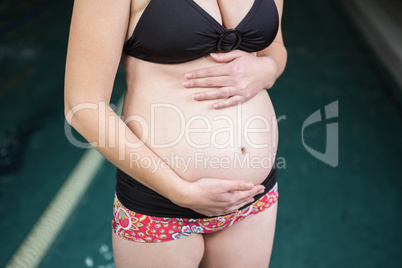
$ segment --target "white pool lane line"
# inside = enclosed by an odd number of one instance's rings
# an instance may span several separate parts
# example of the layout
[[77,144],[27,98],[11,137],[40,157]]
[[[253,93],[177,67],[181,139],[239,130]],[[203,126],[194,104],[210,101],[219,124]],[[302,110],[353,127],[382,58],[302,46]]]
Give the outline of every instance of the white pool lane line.
[[[66,221],[74,210],[82,196],[87,189],[105,159],[95,148],[89,148],[84,154],[56,195],[50,203],[45,211],[22,243],[6,266],[8,268],[29,268],[38,266],[59,233]],[[120,114],[123,101],[123,96],[119,101],[116,111]]]

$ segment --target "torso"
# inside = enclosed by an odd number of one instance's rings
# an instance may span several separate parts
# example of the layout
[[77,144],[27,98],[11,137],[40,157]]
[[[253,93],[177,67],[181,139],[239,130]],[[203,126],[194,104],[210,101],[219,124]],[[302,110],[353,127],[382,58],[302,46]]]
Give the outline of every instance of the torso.
[[[276,154],[278,139],[276,116],[273,105],[267,92],[263,90],[253,98],[241,105],[217,110],[211,108],[212,103],[218,101],[196,101],[192,99],[192,94],[196,92],[210,89],[202,88],[187,89],[183,86],[184,74],[191,71],[219,64],[207,56],[183,63],[175,64],[161,64],[144,61],[130,56],[123,53],[122,62],[125,72],[127,87],[122,114],[123,120],[135,114],[133,121],[127,123],[128,127],[148,146],[165,161],[184,179],[191,181],[206,177],[233,180],[250,180],[256,184],[260,183],[265,179],[269,172]],[[196,0],[197,4],[228,29],[237,25],[248,12],[254,1],[229,0],[216,2],[216,0]],[[132,0],[131,15],[126,40],[130,37],[149,0]],[[245,127],[251,130],[266,128],[263,130],[245,133]],[[142,124],[138,118],[143,118]]]

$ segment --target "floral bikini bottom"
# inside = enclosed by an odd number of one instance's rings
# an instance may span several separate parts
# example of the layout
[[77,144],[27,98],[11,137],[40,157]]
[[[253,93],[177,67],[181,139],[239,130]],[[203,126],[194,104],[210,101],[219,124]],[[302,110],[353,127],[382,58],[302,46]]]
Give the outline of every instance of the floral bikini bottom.
[[180,218],[158,217],[145,215],[131,211],[122,205],[115,194],[114,199],[112,226],[114,233],[125,239],[130,241],[151,243],[164,242],[191,236],[191,235],[216,232],[230,226],[239,221],[263,211],[268,208],[276,202],[278,198],[278,188],[276,183],[273,188],[264,195],[249,206],[236,212],[224,216],[200,218],[193,219],[189,218]]

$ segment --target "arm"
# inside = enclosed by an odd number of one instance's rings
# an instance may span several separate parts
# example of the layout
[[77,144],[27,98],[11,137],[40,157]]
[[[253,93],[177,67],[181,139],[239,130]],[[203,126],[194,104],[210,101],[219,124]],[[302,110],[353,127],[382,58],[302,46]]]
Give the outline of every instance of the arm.
[[198,92],[194,94],[194,99],[199,101],[228,98],[214,103],[212,108],[219,109],[235,105],[246,101],[252,98],[262,90],[271,88],[277,79],[284,71],[287,59],[287,51],[284,45],[281,26],[283,7],[283,0],[275,0],[278,11],[279,19],[279,26],[277,34],[270,46],[258,52],[256,57],[246,52],[240,50],[236,50],[226,53],[212,53],[211,58],[219,63],[227,63],[222,65],[193,71],[186,74],[186,80],[183,84],[186,88],[201,87],[212,87],[217,88],[211,90]]
[[[136,168],[136,164],[130,163],[130,155],[134,152],[142,157],[146,157],[158,161],[159,157],[149,148],[133,133],[116,113],[109,108],[110,98],[116,73],[119,63],[129,20],[130,0],[75,0],[71,23],[66,63],[65,82],[65,115],[68,122],[109,161],[140,182],[179,205],[191,208],[196,211],[208,216],[230,213],[248,202],[256,194],[261,191],[262,187],[250,185],[247,181],[240,182],[212,179],[202,179],[193,183],[183,180],[171,168]],[[141,145],[134,148],[132,144],[137,142]],[[105,109],[101,109],[102,104],[107,104]],[[107,129],[101,133],[100,129]]]
[[263,50],[258,52],[257,56],[265,59],[268,61],[265,66],[274,65],[275,70],[274,74],[268,83],[264,88],[268,89],[272,87],[277,78],[282,74],[285,68],[287,60],[287,51],[284,44],[282,30],[282,24],[283,4],[283,0],[275,0],[279,15],[279,26],[277,34],[274,41],[270,46]]

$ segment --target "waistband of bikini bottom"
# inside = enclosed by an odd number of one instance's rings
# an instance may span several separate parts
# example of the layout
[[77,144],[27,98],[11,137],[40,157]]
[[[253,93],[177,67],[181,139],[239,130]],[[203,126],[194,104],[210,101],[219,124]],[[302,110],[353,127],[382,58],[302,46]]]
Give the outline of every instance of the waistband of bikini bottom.
[[[139,182],[118,168],[116,169],[116,195],[122,205],[132,211],[140,213],[145,215],[159,217],[169,217],[192,218],[205,218],[207,217],[188,208],[182,207],[175,204],[168,199]],[[254,200],[257,200],[277,186],[277,181],[275,163],[273,167],[265,180],[261,184],[265,186],[265,191],[262,193],[254,196]],[[238,209],[243,209],[254,203],[251,202]]]

